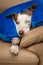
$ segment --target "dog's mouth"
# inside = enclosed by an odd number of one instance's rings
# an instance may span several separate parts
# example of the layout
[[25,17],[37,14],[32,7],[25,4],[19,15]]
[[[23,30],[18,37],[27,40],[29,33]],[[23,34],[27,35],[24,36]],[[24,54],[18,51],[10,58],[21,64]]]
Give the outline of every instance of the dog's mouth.
[[22,37],[26,34],[21,34],[23,35],[19,34],[19,37],[23,38]]

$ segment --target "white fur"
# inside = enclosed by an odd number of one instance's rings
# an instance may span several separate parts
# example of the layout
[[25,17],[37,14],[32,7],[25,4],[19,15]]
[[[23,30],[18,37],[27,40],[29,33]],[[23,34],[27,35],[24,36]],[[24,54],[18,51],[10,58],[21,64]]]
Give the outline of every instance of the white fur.
[[[15,23],[18,34],[20,37],[19,31],[22,30],[24,31],[24,35],[25,34],[30,30],[31,20],[31,16],[26,14],[21,14],[19,13],[17,18],[17,22],[19,22],[19,24],[17,24],[14,22]],[[25,22],[28,21],[27,23]]]
[[18,54],[19,50],[19,49],[18,45],[12,45],[10,49],[11,53],[15,54],[16,56]]
[[[17,17],[17,22],[19,22],[19,24],[15,24],[17,23],[13,20],[15,25],[16,25],[17,32],[20,37],[19,31],[22,30],[24,31],[24,35],[30,30],[31,20],[31,16],[26,14],[21,14],[19,13]],[[18,54],[19,50],[18,45],[15,45],[13,44],[17,44],[20,40],[16,38],[14,38],[13,37],[12,42],[13,43],[10,49],[11,53]],[[27,23],[25,22],[28,21]]]

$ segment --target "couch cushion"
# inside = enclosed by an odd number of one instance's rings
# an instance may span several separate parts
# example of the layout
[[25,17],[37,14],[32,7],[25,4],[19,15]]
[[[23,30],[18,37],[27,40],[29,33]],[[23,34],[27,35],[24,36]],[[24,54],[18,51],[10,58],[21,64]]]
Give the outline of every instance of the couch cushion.
[[20,49],[20,51],[18,55],[16,56],[10,53],[9,50],[9,49],[11,45],[10,43],[7,43],[0,41],[0,64],[3,63],[1,64],[6,63],[4,65],[7,63],[10,63],[11,65],[15,63],[17,64],[20,63],[18,64],[22,63],[24,65],[24,64],[28,65],[26,64],[33,65],[38,65],[39,60],[37,56],[38,55],[33,54],[35,53],[29,52],[28,51],[24,49]]
[[28,32],[22,39],[20,45],[22,47],[26,47],[36,43],[38,43],[42,41],[43,41],[43,26],[42,26],[35,28]]
[[4,0],[4,3],[3,0],[0,0],[0,13],[4,11],[6,9],[13,6],[21,3],[24,2],[29,1],[27,0],[17,0],[19,1],[15,0],[17,1],[13,0],[14,1],[10,0]]
[[26,49],[29,51],[31,51],[35,53],[39,56],[40,61],[40,65],[43,65],[43,42],[36,44],[31,46]]

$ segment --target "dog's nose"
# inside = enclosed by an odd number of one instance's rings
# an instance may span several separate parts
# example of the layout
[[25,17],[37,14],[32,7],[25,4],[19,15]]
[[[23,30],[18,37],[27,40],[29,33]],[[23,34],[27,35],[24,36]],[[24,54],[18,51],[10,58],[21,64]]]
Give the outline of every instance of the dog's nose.
[[20,35],[23,35],[24,33],[23,29],[22,31],[21,29],[19,32]]

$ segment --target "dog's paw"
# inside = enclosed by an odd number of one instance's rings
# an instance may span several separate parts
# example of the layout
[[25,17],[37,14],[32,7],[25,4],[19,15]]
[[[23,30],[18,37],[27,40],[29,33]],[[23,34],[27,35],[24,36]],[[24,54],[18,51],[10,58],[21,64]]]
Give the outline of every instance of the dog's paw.
[[12,40],[12,44],[19,44],[20,40],[20,38],[12,38],[11,42]]
[[10,49],[10,52],[13,54],[18,55],[19,51],[19,47],[16,45],[12,45]]

